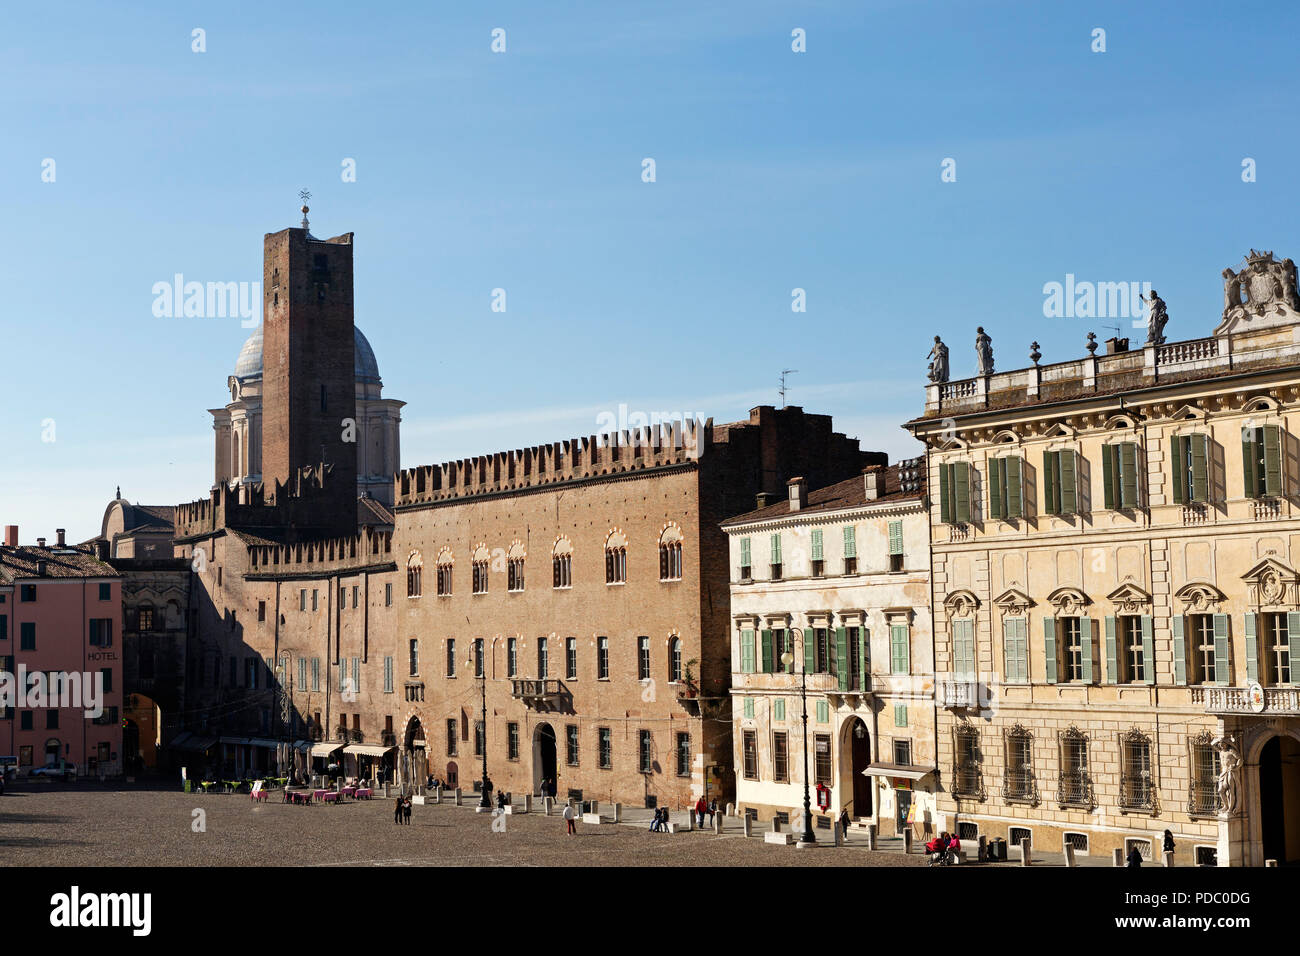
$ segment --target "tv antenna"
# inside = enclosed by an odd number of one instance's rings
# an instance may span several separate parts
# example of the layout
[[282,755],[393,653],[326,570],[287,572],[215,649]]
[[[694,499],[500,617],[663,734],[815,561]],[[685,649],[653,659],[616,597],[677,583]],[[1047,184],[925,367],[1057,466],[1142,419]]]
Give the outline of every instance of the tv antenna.
[[779,395],[780,394],[782,403],[781,407],[785,409],[786,405],[785,399],[788,390],[786,383],[787,376],[798,372],[800,370],[792,369],[785,369],[781,371]]

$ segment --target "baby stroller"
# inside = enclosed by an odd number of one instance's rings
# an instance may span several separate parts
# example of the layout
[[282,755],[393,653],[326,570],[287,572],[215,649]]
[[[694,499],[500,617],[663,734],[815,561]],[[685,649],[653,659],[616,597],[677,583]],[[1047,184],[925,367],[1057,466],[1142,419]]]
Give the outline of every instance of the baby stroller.
[[955,853],[949,844],[949,840],[942,836],[926,844],[926,851],[929,858],[927,866],[947,866],[952,865],[956,862]]

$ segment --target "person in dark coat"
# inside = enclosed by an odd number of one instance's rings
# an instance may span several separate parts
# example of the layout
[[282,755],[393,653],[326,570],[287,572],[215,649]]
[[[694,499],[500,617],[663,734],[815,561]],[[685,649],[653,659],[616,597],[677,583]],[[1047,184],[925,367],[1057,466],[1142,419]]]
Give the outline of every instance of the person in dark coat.
[[1140,868],[1142,865],[1142,857],[1136,845],[1134,845],[1127,857],[1127,866],[1131,868]]
[[412,812],[412,803],[409,795],[403,802],[402,807],[403,823],[406,825],[410,825]]
[[394,820],[395,824],[401,824],[403,812],[403,800],[400,796],[396,798]]
[[1174,852],[1175,848],[1175,842],[1172,833],[1168,828],[1164,832],[1162,848],[1164,852]]
[[839,823],[841,830],[841,836],[843,840],[847,840],[848,833],[851,821],[847,808],[842,808],[841,814],[839,819]]

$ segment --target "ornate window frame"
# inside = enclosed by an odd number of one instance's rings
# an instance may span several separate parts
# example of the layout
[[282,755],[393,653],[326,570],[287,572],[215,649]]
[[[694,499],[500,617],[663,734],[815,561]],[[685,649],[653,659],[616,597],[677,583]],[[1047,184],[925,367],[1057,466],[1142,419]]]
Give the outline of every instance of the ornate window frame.
[[[1121,812],[1143,812],[1158,815],[1160,811],[1158,792],[1157,761],[1151,736],[1135,726],[1118,735],[1119,759],[1119,808]],[[1147,768],[1145,772],[1145,780],[1137,779],[1127,766],[1128,749],[1138,745],[1145,745]],[[1135,787],[1145,788],[1145,792],[1139,789],[1137,797],[1129,797]]]
[[[1095,808],[1096,803],[1091,771],[1091,758],[1089,752],[1090,737],[1073,723],[1066,730],[1058,731],[1058,777],[1057,802],[1062,808],[1084,809],[1090,812]],[[1085,765],[1084,769],[1073,771],[1077,778],[1073,781],[1067,778],[1066,759],[1067,745],[1082,743]],[[1066,789],[1073,783],[1076,793],[1072,794]]]
[[[1040,801],[1040,795],[1037,785],[1033,759],[1034,734],[1020,723],[1016,723],[1003,729],[1004,757],[1002,796],[1005,801],[1013,803],[1025,803],[1036,807]],[[1017,791],[1011,780],[1010,744],[1013,739],[1028,739],[1030,759],[1027,775],[1027,781],[1023,789]]]
[[[950,790],[956,799],[970,799],[983,802],[988,798],[983,781],[983,756],[980,744],[980,733],[978,728],[968,721],[962,720],[953,729],[953,777]],[[969,760],[959,760],[962,739],[971,741]]]

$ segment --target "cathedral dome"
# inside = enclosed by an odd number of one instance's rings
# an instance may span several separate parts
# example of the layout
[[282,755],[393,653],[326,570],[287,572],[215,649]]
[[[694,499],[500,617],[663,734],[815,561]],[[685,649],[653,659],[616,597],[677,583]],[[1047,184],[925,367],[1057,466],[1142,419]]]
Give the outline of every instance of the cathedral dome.
[[[240,381],[261,376],[263,367],[263,330],[260,324],[257,329],[246,341],[242,347],[236,363],[234,374]],[[375,356],[370,344],[359,328],[354,327],[354,374],[358,382],[380,384],[380,377]]]

